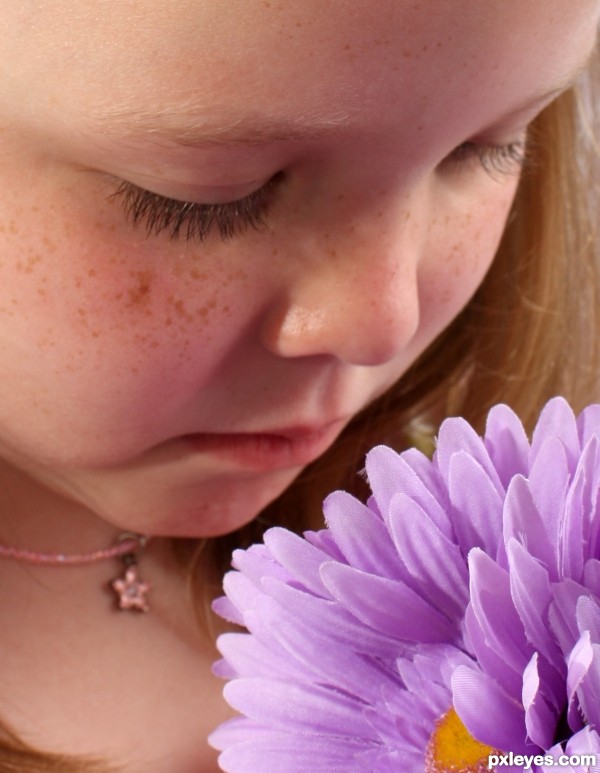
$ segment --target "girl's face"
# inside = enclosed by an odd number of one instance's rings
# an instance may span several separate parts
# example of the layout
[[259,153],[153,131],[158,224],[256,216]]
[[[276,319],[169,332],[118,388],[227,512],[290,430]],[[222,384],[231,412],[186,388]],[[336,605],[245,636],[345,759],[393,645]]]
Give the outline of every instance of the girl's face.
[[0,455],[5,460],[4,481],[22,473],[117,526],[153,534],[206,536],[228,531],[249,520],[334,440],[351,416],[394,383],[467,302],[491,263],[515,190],[525,128],[535,115],[567,86],[590,52],[600,11],[599,0],[424,0],[330,0],[230,0],[227,4],[205,0],[35,0],[4,0],[0,14]]

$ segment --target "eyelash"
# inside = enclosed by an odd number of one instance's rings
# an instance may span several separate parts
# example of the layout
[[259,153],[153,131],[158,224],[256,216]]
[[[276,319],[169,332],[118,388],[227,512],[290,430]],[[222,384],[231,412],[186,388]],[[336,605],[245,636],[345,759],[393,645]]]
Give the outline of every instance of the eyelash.
[[482,144],[466,142],[456,148],[446,161],[454,164],[461,165],[473,160],[481,165],[486,173],[490,175],[495,180],[497,176],[512,175],[521,171],[526,162],[527,154],[527,144],[525,137],[504,145]]
[[127,222],[136,227],[144,222],[147,237],[156,236],[168,230],[171,241],[176,241],[181,237],[186,241],[203,242],[216,227],[222,240],[226,241],[242,234],[249,228],[260,230],[266,226],[266,216],[273,197],[275,187],[280,179],[280,175],[276,175],[264,185],[244,198],[235,201],[217,204],[201,204],[168,198],[141,188],[127,181],[122,181],[116,191],[108,197],[121,199]]
[[[135,227],[145,222],[146,236],[156,236],[168,230],[170,240],[175,241],[182,237],[185,241],[203,242],[216,227],[223,242],[246,233],[247,228],[261,231],[266,225],[266,218],[277,186],[284,174],[278,173],[259,189],[239,200],[218,204],[202,204],[171,199],[141,188],[127,181],[122,181],[115,192],[110,195],[108,199],[117,198],[121,199],[126,221]],[[456,148],[446,159],[446,163],[463,166],[474,160],[491,176],[513,174],[522,168],[526,159],[526,143],[524,138],[505,145],[489,145],[466,142]]]

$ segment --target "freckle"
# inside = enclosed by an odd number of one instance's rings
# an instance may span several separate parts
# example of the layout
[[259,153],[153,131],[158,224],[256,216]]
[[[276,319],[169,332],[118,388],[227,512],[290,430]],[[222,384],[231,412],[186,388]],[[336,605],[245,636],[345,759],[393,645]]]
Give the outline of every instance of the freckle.
[[88,270],[88,276],[91,277],[95,277],[97,274],[96,270],[92,268]]
[[279,254],[279,250],[277,248],[273,248],[272,253],[273,258]]
[[165,321],[165,325],[167,326],[171,326],[173,324],[173,320],[171,318],[167,318]]
[[75,284],[76,288],[81,288],[82,284],[82,278],[80,277],[75,277]]
[[9,223],[9,232],[13,234],[17,234],[19,232],[15,222],[16,221],[12,220]]
[[190,275],[192,279],[199,280],[204,280],[208,277],[207,276],[205,272],[201,272],[196,268],[195,268],[191,270]]
[[48,237],[44,236],[42,239],[42,242],[49,252],[55,252],[57,248],[57,246],[55,242],[51,241]]
[[99,333],[98,331],[92,331],[92,337],[94,338],[98,338],[100,334]]
[[44,289],[40,288],[38,288],[37,293],[43,298],[47,298],[47,293]]
[[84,308],[80,307],[79,307],[77,311],[80,316],[84,316],[88,313],[87,312]]
[[152,275],[150,272],[141,271],[139,272],[130,272],[130,274],[136,278],[138,283],[137,286],[128,290],[129,302],[129,306],[141,305],[146,299],[147,301],[151,289]]
[[337,251],[334,249],[332,248],[328,250],[328,254],[333,258],[337,258]]
[[422,47],[422,51],[424,52],[427,51],[429,47],[428,44],[426,44]]

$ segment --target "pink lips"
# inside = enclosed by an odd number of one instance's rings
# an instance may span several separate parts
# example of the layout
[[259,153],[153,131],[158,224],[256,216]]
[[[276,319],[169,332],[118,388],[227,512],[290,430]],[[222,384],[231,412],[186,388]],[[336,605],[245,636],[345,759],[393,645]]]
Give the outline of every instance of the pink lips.
[[181,439],[191,450],[227,458],[247,468],[257,470],[274,470],[284,468],[303,466],[313,461],[330,446],[346,421],[336,421],[318,428],[297,427],[280,429],[263,433],[206,433],[185,435]]

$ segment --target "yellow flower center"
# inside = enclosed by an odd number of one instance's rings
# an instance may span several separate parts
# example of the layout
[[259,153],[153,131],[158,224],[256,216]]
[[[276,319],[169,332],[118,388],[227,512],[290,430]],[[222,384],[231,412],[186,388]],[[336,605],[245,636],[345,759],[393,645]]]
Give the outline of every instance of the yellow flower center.
[[475,740],[470,734],[453,708],[437,721],[426,750],[426,761],[425,773],[481,773],[488,770],[488,756],[497,752],[494,749]]

